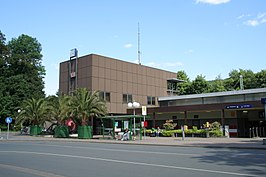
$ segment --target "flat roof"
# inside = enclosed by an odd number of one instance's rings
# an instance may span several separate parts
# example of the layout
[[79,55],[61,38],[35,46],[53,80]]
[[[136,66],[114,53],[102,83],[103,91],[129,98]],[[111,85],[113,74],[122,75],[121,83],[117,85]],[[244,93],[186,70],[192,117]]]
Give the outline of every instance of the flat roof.
[[256,93],[265,93],[266,96],[266,88],[259,88],[257,89],[252,89],[242,90],[238,90],[223,92],[204,93],[202,94],[194,94],[188,95],[174,96],[158,97],[158,101],[169,101],[174,100],[191,99],[199,98],[214,97],[226,96],[237,95],[253,94]]
[[105,119],[113,119],[111,118],[120,119],[126,119],[141,118],[145,118],[143,117],[147,118],[150,118],[150,116],[146,115],[147,116],[141,115],[116,115],[118,116],[113,115],[115,116],[110,116],[100,117],[98,118]]
[[184,82],[186,81],[175,78],[170,78],[166,80],[169,81],[170,81],[174,83],[179,83]]

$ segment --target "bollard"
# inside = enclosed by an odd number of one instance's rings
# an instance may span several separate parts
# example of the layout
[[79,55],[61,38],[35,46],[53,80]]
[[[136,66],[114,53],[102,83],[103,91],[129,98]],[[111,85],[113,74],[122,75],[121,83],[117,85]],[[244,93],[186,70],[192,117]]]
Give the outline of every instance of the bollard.
[[251,137],[255,137],[255,134],[254,127],[252,127],[252,134],[253,136]]
[[266,145],[266,139],[263,139],[263,145]]
[[258,132],[258,127],[256,127],[256,137],[259,137]]
[[249,137],[252,138],[252,131],[250,127],[249,130]]

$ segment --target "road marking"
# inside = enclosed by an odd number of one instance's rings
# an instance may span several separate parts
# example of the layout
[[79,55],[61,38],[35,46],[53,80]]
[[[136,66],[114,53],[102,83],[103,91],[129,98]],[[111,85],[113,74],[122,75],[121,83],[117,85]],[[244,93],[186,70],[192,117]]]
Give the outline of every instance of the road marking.
[[35,175],[45,177],[49,176],[50,177],[66,177],[64,176],[55,174],[42,171],[38,170],[31,169],[22,167],[14,166],[15,165],[0,164],[0,168],[9,169],[21,172],[23,173]]
[[118,163],[123,164],[139,165],[143,166],[158,167],[171,169],[175,169],[192,171],[203,172],[221,174],[231,175],[240,176],[244,176],[257,177],[260,175],[248,174],[240,173],[221,171],[213,170],[201,169],[197,168],[193,168],[178,166],[174,166],[157,164],[138,162],[129,161],[110,159],[99,158],[87,156],[80,156],[64,154],[47,153],[43,152],[37,152],[19,151],[0,151],[0,153],[10,153],[25,154],[44,155],[48,156],[65,157],[74,158],[85,159],[101,161]]
[[44,145],[36,144],[34,145],[43,146],[58,147],[63,148],[61,147],[70,148],[85,149],[96,150],[109,151],[118,152],[135,153],[153,154],[162,155],[168,155],[185,156],[201,156],[203,155],[195,154],[178,153],[170,153],[164,152],[152,151],[154,152],[148,151],[142,151],[132,150],[116,149],[99,148],[87,147],[77,147],[73,146],[59,145],[46,145],[46,144]]

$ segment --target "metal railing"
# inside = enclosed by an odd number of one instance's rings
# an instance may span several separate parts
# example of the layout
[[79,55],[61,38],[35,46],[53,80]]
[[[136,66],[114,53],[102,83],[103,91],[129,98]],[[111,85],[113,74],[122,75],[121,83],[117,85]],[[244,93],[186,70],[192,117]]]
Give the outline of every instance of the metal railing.
[[266,137],[266,131],[265,127],[251,127],[253,128],[249,128],[249,136],[250,138],[261,137]]

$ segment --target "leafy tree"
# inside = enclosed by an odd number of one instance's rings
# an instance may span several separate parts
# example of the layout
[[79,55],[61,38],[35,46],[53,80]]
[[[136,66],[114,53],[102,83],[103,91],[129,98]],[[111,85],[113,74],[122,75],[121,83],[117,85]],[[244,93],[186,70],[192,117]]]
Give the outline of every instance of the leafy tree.
[[73,114],[81,124],[82,126],[86,126],[88,124],[88,120],[93,118],[94,116],[98,117],[97,116],[105,115],[107,113],[107,109],[104,101],[102,101],[99,97],[99,93],[96,91],[89,91],[85,88],[81,88],[77,90],[74,93],[72,100],[71,109],[73,110]]
[[24,80],[26,81],[28,86],[23,86],[25,90],[25,91],[29,91],[31,92],[31,96],[35,98],[39,98],[44,97],[44,82],[43,80],[45,73],[44,67],[41,62],[42,61],[41,46],[41,45],[36,39],[29,36],[23,34],[16,39],[13,38],[7,45],[10,52],[10,57],[8,57],[9,70],[9,74],[14,76],[15,75],[22,75]]
[[210,88],[208,81],[206,81],[205,76],[199,75],[195,78],[194,82],[193,80],[188,90],[188,94],[193,94],[208,93]]
[[225,84],[226,90],[239,90],[240,88],[240,77],[241,75],[243,77],[243,81],[244,89],[249,89],[256,88],[256,79],[255,75],[252,70],[247,70],[239,69],[239,71],[237,70],[232,70],[229,74],[229,78],[225,80]]
[[183,95],[187,94],[188,89],[190,84],[191,84],[189,79],[186,73],[184,72],[186,71],[178,71],[177,74],[177,79],[183,80],[185,82],[179,83],[178,82],[177,87],[179,94],[179,95]]
[[23,103],[21,107],[21,111],[18,115],[16,121],[17,124],[28,122],[31,124],[29,125],[36,125],[40,126],[44,124],[45,122],[45,121],[49,120],[48,114],[49,112],[49,107],[47,104],[46,100],[43,98],[38,99],[30,98],[32,99],[25,100]]
[[0,31],[0,91],[0,116],[3,117],[9,116],[14,117],[17,109],[23,101],[28,99],[33,98],[37,99],[45,97],[43,89],[44,89],[44,85],[43,78],[45,74],[44,66],[43,68],[42,64],[41,45],[36,39],[29,36],[23,34],[17,38],[14,38],[6,44],[5,39],[5,35]]
[[224,84],[224,80],[222,80],[220,75],[218,75],[214,81],[210,82],[210,92],[221,92],[226,91]]
[[266,70],[261,70],[261,71],[255,74],[256,79],[257,83],[256,87],[259,88],[265,88],[266,86]]

